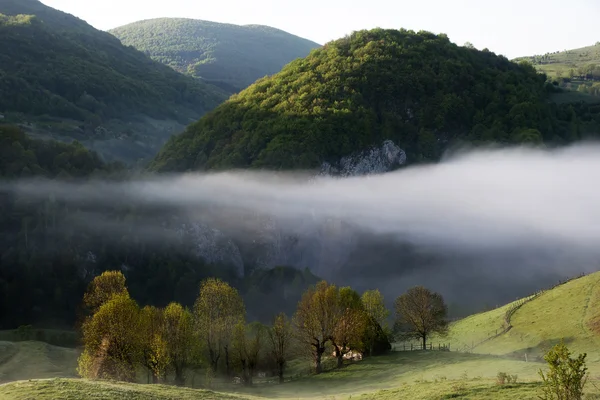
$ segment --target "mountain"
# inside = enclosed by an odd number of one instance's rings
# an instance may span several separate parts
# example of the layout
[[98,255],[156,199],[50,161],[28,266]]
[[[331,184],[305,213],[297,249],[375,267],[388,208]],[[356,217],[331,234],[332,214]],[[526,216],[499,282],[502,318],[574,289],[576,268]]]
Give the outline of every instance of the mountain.
[[74,138],[104,154],[108,158],[129,160],[152,155],[169,136],[213,108],[226,98],[226,94],[221,89],[182,75],[163,65],[150,59],[139,51],[124,46],[112,35],[95,29],[80,19],[46,6],[36,0],[0,0],[0,43],[2,50],[0,57],[0,113],[5,121],[22,124],[33,135],[69,141]]
[[271,27],[258,25],[250,25],[242,26],[190,19],[161,18],[136,22],[109,31],[128,46],[132,46],[148,55],[155,60],[172,67],[176,70],[215,84],[232,93],[237,92],[263,77],[280,71],[283,67],[294,59],[308,55],[312,49],[319,48],[319,44]]
[[150,169],[157,171],[177,171],[224,168],[267,168],[272,169],[319,168],[324,162],[338,164],[343,158],[390,140],[405,152],[407,163],[437,160],[445,149],[455,143],[478,143],[494,141],[505,143],[551,143],[569,140],[569,123],[555,119],[556,107],[547,104],[548,94],[555,89],[527,63],[517,64],[490,52],[461,47],[451,43],[447,36],[421,32],[376,29],[358,32],[313,51],[308,57],[289,63],[280,73],[260,80],[187,128],[185,132],[171,138],[151,164]]
[[577,100],[600,103],[600,41],[594,45],[581,48],[561,51],[519,58],[515,61],[521,61],[525,60],[533,64],[537,70],[546,74],[561,87],[572,92],[576,92],[581,95]]

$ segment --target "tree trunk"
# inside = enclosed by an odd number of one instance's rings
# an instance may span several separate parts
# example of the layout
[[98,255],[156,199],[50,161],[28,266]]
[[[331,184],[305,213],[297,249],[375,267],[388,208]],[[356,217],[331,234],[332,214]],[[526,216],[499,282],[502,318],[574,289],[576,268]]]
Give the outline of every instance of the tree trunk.
[[343,355],[342,351],[340,347],[334,344],[335,354],[337,361],[337,367],[338,369],[343,367]]
[[177,386],[184,386],[185,384],[185,378],[183,368],[180,366],[176,366],[175,369],[175,382]]
[[423,350],[424,350],[428,349],[426,347],[426,335],[422,335],[422,346]]
[[284,369],[283,364],[279,364],[278,368],[278,372],[279,382],[280,384],[284,383]]
[[152,375],[152,382],[153,384],[157,384],[159,381],[159,376],[157,374],[153,372]]
[[209,350],[209,354],[212,372],[216,373],[218,368],[218,364],[219,356],[216,356],[214,350],[210,349]]
[[226,374],[229,378],[231,375],[230,365],[229,358],[228,345],[224,346],[225,355],[226,373]]
[[325,349],[324,346],[316,346],[315,351],[315,359],[314,357],[315,365],[315,373],[319,375],[322,371],[322,367],[321,363],[322,357],[323,354]]

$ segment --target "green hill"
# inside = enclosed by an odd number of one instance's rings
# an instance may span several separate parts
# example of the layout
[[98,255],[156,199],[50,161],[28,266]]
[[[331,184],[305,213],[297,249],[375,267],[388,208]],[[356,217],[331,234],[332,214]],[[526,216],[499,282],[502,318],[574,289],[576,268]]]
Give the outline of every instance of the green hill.
[[600,79],[600,41],[594,45],[581,48],[561,51],[539,55],[518,58],[517,60],[528,60],[539,70],[552,77],[570,77],[571,71],[574,76],[584,76],[587,74],[589,78]]
[[561,143],[580,136],[579,128],[571,126],[558,106],[548,103],[548,95],[552,88],[529,64],[517,64],[487,51],[480,51],[455,45],[444,35],[419,32],[376,29],[358,32],[313,51],[308,57],[291,62],[278,74],[262,79],[230,99],[196,123],[189,126],[183,134],[173,137],[150,165],[152,170],[164,171],[221,168],[314,168],[324,161],[335,162],[340,158],[390,139],[407,152],[408,162],[437,160],[447,147],[460,142],[480,143],[494,141],[504,143]]
[[594,45],[576,49],[560,51],[527,57],[521,57],[516,61],[526,60],[532,63],[538,71],[545,73],[547,75],[563,88],[573,92],[577,92],[580,96],[578,100],[592,102],[600,102],[600,41]]
[[[1,119],[23,123],[30,133],[44,137],[53,136],[61,140],[80,139],[93,148],[95,140],[99,151],[121,159],[133,159],[154,154],[156,150],[171,134],[219,104],[227,96],[221,89],[184,76],[161,64],[153,61],[137,50],[123,46],[118,39],[108,33],[99,31],[77,18],[46,6],[36,0],[1,0],[0,5],[0,109]],[[119,148],[127,148],[131,151],[119,152]],[[114,149],[105,143],[112,140]]]
[[505,333],[501,333],[506,326],[504,319],[506,312],[512,305],[508,305],[488,312],[475,315],[453,323],[450,328],[450,336],[446,340],[451,342],[451,348],[468,350],[477,353],[516,357],[523,360],[539,358],[551,346],[563,339],[574,353],[587,352],[591,373],[600,374],[600,323],[600,271],[571,281],[538,295],[525,302],[516,310],[510,319],[511,329]]
[[[0,385],[0,397],[14,400],[21,399],[93,398],[106,400],[127,399],[143,400],[184,399],[335,399],[361,399],[384,400],[400,399],[433,400],[451,398],[508,400],[512,399],[535,400],[540,393],[540,384],[536,379],[537,370],[544,367],[541,363],[510,360],[487,356],[446,352],[395,352],[389,355],[369,359],[350,365],[345,368],[319,375],[301,377],[281,385],[259,382],[251,389],[236,385],[215,383],[215,391],[197,389],[205,384],[201,372],[197,376],[195,389],[152,384],[138,384],[77,379],[59,379],[19,381]],[[495,376],[500,371],[519,376],[519,383],[499,386],[495,382]],[[587,393],[599,392],[590,384]]]
[[136,22],[109,31],[126,45],[131,46],[145,53],[155,60],[172,67],[176,70],[215,84],[232,93],[236,92],[248,86],[260,78],[280,71],[284,65],[297,58],[307,56],[311,50],[321,45],[271,27],[256,25],[242,26],[189,19],[162,18]]
[[[281,385],[273,384],[258,378],[254,387],[248,388],[220,381],[214,381],[213,393],[202,389],[179,388],[171,386],[63,379],[19,381],[0,385],[0,398],[20,399],[37,398],[85,398],[93,394],[98,399],[173,399],[177,398],[244,399],[314,399],[321,398],[344,399],[356,398],[378,400],[405,399],[430,400],[443,398],[488,399],[537,399],[541,392],[538,371],[547,368],[539,356],[552,345],[564,339],[573,353],[587,352],[587,365],[591,374],[586,390],[589,398],[599,398],[600,361],[598,348],[600,315],[600,271],[491,311],[474,315],[454,323],[450,326],[450,336],[443,339],[447,344],[450,340],[452,351],[394,351],[384,356],[368,358],[339,370],[334,370],[318,375],[307,374],[308,360],[298,359],[291,363],[287,376],[294,375],[292,379]],[[14,379],[37,379],[49,376],[51,371],[57,371],[55,376],[68,377],[73,373],[75,350],[61,349],[36,342],[0,343],[0,350],[10,354],[0,359],[0,375],[8,371]],[[494,379],[499,371],[518,376],[518,384],[498,385]],[[490,335],[503,328],[506,311],[515,309],[510,320],[512,328],[505,333],[485,341]],[[194,388],[204,387],[205,383],[202,371],[197,371]],[[52,362],[51,349],[63,354],[63,360]],[[461,345],[470,352],[457,352]],[[466,343],[475,343],[475,347],[467,349]]]

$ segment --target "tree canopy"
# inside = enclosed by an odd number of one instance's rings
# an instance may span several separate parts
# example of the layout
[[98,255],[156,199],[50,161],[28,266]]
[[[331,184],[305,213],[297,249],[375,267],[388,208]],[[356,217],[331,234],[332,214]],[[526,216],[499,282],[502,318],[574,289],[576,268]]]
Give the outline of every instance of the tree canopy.
[[280,71],[284,65],[299,57],[305,57],[311,50],[321,46],[316,43],[268,26],[254,25],[241,26],[200,20],[177,18],[160,18],[135,22],[109,31],[128,46],[132,46],[148,55],[153,59],[170,66],[176,70],[214,84],[231,93],[236,92],[248,86],[258,79]]
[[337,162],[340,158],[390,139],[407,152],[408,162],[436,161],[451,144],[467,142],[476,144],[494,142],[509,144],[528,142],[552,144],[574,140],[569,127],[570,116],[563,108],[547,101],[553,86],[528,63],[517,64],[486,50],[480,51],[455,45],[444,35],[403,30],[375,30],[355,32],[350,36],[328,43],[305,58],[293,61],[277,74],[260,80],[187,128],[185,132],[171,138],[149,167],[156,171],[178,171],[229,168],[264,168],[275,169],[314,168],[324,161]]

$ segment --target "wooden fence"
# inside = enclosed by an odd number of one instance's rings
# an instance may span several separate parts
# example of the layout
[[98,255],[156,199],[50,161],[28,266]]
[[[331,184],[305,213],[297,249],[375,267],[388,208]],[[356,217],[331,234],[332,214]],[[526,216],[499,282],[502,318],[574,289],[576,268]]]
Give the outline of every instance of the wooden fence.
[[[486,342],[496,338],[506,333],[512,329],[511,319],[515,312],[527,303],[548,291],[572,281],[585,276],[585,272],[565,280],[561,280],[557,283],[546,289],[540,290],[532,294],[513,303],[506,311],[501,326],[495,329],[495,331],[489,333],[485,339],[467,344],[457,345],[453,346],[452,352],[473,352],[474,348]],[[407,342],[403,343],[396,343],[392,346],[394,351],[407,351],[422,350],[422,344],[414,342]],[[426,345],[428,350],[450,351],[450,344],[436,344],[430,343]]]
[[[418,344],[410,342],[411,343],[394,343],[392,349],[394,351],[416,351],[423,350],[422,344]],[[426,351],[450,351],[450,344],[443,344],[439,343],[435,344],[433,343],[426,344]]]

